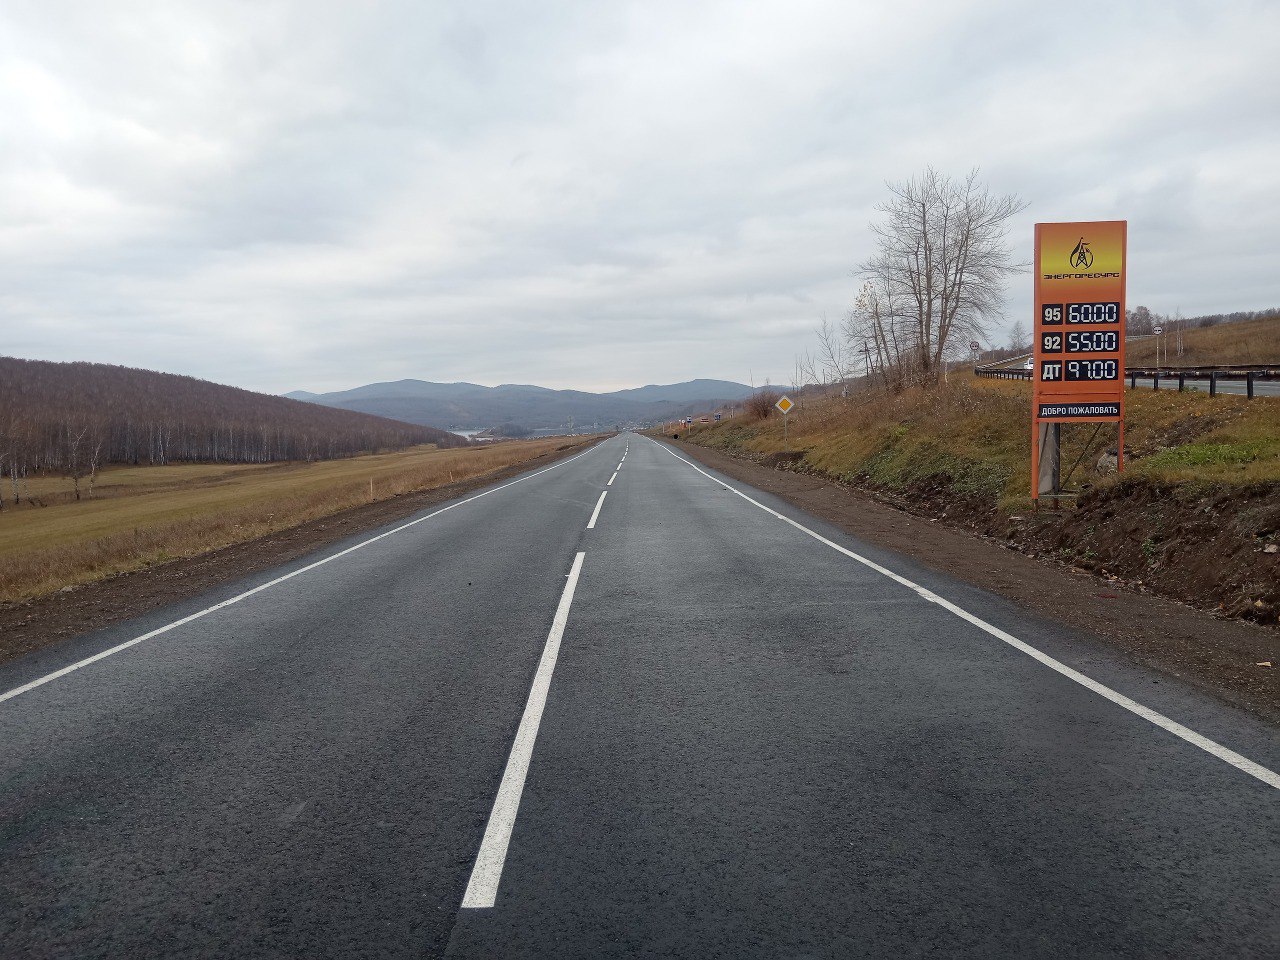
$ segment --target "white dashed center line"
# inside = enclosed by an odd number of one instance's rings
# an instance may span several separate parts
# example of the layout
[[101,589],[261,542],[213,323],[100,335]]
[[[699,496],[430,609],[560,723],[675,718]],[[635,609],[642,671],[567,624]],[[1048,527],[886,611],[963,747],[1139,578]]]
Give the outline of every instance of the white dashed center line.
[[607,492],[602,492],[589,521],[586,529],[594,529],[600,514]]
[[494,906],[510,840],[539,729],[569,612],[585,554],[579,551],[574,561],[558,606],[531,689],[468,885],[462,903],[463,908],[490,908]]

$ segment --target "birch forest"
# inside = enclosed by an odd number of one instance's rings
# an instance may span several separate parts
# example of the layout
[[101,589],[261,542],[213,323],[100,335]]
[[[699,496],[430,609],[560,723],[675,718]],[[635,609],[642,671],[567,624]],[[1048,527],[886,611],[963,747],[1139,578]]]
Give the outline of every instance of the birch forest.
[[184,462],[263,463],[277,461],[317,461],[402,449],[429,442],[443,447],[464,446],[468,441],[448,432],[352,411],[336,409],[225,386],[190,377],[95,363],[60,363],[0,357],[0,474],[6,482],[0,486],[0,507],[5,495],[20,501],[26,477],[53,472],[72,478],[77,499],[83,486],[88,494],[98,470],[107,464],[156,465]]

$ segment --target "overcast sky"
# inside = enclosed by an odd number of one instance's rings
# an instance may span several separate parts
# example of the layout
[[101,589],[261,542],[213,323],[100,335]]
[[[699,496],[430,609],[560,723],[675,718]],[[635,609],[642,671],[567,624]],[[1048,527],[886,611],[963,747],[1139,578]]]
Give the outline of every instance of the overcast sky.
[[[1012,226],[1014,246],[1029,260],[1032,222],[1127,218],[1130,222],[1129,304],[1188,314],[1280,306],[1280,4],[1234,2],[710,3],[347,2],[2,2],[0,28],[0,353],[40,359],[83,359],[179,372],[269,392],[336,389],[400,377],[606,389],[703,377],[785,381],[819,318],[843,316],[857,291],[853,268],[870,252],[868,224],[890,181],[932,165],[957,177],[976,165],[993,191],[1017,193],[1031,204]],[[1030,312],[1030,275],[1014,283],[991,340]]]

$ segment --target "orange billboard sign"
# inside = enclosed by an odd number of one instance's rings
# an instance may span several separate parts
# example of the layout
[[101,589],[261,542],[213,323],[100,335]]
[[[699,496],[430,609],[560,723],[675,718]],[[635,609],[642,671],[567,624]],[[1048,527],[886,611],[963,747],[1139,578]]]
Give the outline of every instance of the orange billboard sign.
[[1046,492],[1056,497],[1060,492],[1061,424],[1074,422],[1117,423],[1117,467],[1123,467],[1123,415],[1125,359],[1125,301],[1127,258],[1127,221],[1036,224],[1035,229],[1035,314],[1033,347],[1032,470],[1032,499]]
[[1124,384],[1124,330],[1127,241],[1127,221],[1044,223],[1035,225],[1035,267],[1034,382],[1033,421],[1040,422],[1118,422],[1122,420]]

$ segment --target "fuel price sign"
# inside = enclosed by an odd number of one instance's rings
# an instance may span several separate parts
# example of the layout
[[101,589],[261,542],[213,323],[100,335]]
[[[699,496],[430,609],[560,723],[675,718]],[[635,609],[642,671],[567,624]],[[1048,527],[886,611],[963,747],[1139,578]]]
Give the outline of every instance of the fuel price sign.
[[1121,420],[1123,400],[1126,221],[1038,224],[1035,228],[1035,258],[1034,419],[1039,422],[1113,422]]
[[[1033,376],[1033,477],[1039,470],[1041,450],[1051,428],[1055,446],[1058,427],[1040,429],[1041,425],[1069,422],[1116,422],[1120,430],[1118,449],[1123,457],[1124,339],[1127,221],[1036,224],[1035,229],[1035,316]],[[1037,495],[1037,480],[1033,480],[1033,497]]]

